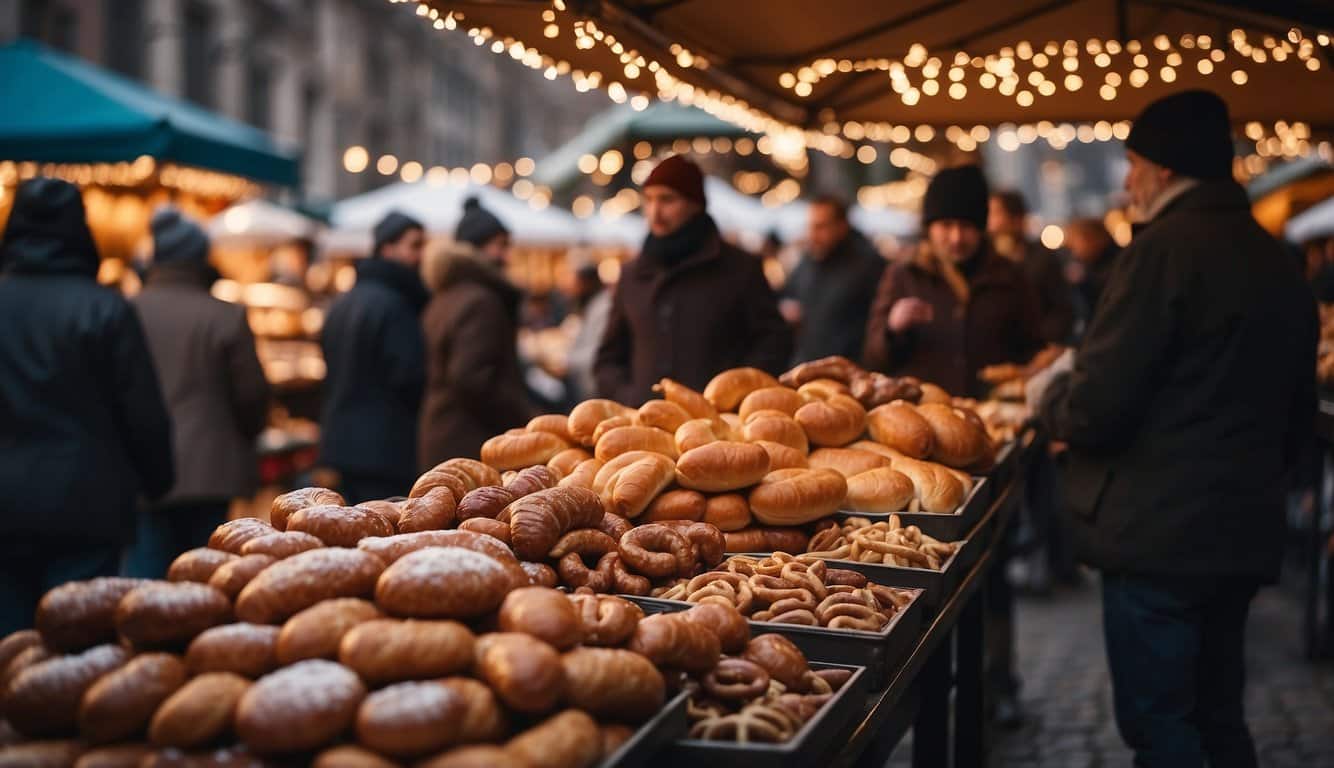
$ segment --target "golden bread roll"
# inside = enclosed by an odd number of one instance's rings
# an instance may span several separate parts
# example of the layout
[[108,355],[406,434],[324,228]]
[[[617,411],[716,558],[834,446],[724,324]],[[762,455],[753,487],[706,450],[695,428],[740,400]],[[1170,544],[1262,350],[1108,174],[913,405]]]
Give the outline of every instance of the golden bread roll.
[[706,497],[697,491],[685,489],[676,489],[659,494],[638,519],[642,522],[658,522],[666,520],[683,520],[698,521],[703,519],[706,511],[707,501]]
[[588,451],[579,447],[573,447],[560,452],[548,462],[547,466],[559,475],[559,479],[563,479],[571,475],[580,464],[594,456]]
[[339,664],[323,660],[305,660],[267,675],[249,687],[237,705],[235,726],[238,736],[250,748],[261,753],[296,753],[317,750],[335,740],[353,724],[359,706],[366,695],[366,689],[355,673]]
[[649,616],[638,622],[635,632],[627,646],[628,650],[641,655],[661,668],[678,669],[690,672],[707,672],[715,667],[721,654],[719,637],[701,624],[690,621],[675,613],[661,613]]
[[503,562],[472,550],[455,547],[429,547],[404,556],[385,569],[375,586],[376,602],[391,615],[410,618],[466,619],[482,615],[496,609],[509,591],[527,583],[527,576],[516,562]]
[[185,657],[187,669],[193,675],[211,672],[229,672],[249,678],[257,678],[274,670],[279,666],[277,651],[279,628],[274,626],[237,623],[210,628],[198,635],[190,644]]
[[787,446],[804,454],[808,453],[810,441],[804,428],[793,418],[776,411],[754,411],[743,426],[742,437],[749,442],[769,441]]
[[489,744],[457,747],[428,760],[417,763],[417,768],[529,768],[529,764],[512,755],[501,747]]
[[797,468],[809,468],[808,456],[805,452],[784,444],[766,440],[755,440],[754,444],[760,446],[770,455],[770,470]]
[[608,419],[621,416],[628,417],[633,416],[634,410],[614,401],[606,399],[591,399],[580,403],[571,410],[567,422],[567,428],[571,436],[576,443],[585,447],[591,447],[596,444],[595,431],[598,425]]
[[[476,483],[472,476],[458,467],[446,467],[439,465],[418,477],[409,492],[409,498],[418,498],[437,488],[447,488],[456,499],[461,499],[474,489],[485,485]],[[498,475],[496,485],[500,484]]]
[[665,681],[655,665],[645,657],[627,650],[603,648],[580,648],[565,653],[561,660],[566,687],[566,703],[600,719],[639,724],[651,718],[663,705],[665,698]]
[[361,703],[356,717],[356,734],[360,743],[378,753],[400,758],[410,758],[435,752],[457,743],[460,721],[466,711],[466,704],[454,690],[434,681],[399,683],[369,694]]
[[438,682],[456,692],[463,700],[466,706],[466,711],[461,719],[458,737],[459,743],[480,743],[501,741],[509,731],[508,718],[494,692],[485,684],[469,677],[449,677]]
[[399,521],[407,502],[394,502],[383,500],[368,500],[360,502],[355,506],[378,513],[387,520],[394,529],[398,530]]
[[301,532],[292,531],[273,533],[250,540],[241,549],[240,556],[247,556],[257,554],[269,555],[276,560],[284,559],[300,553],[325,546],[323,542],[315,536]]
[[741,403],[737,413],[743,422],[747,421],[750,415],[760,410],[772,410],[791,416],[807,401],[796,390],[783,386],[771,386],[755,390],[748,394]]
[[357,545],[358,549],[376,556],[388,565],[413,552],[429,547],[458,547],[475,551],[505,562],[517,562],[510,548],[501,541],[492,536],[468,530],[440,530],[398,534],[387,537],[372,537],[361,540]]
[[575,467],[571,473],[563,477],[558,487],[580,487],[592,489],[595,477],[605,463],[595,458],[590,458],[583,461]]
[[905,454],[880,443],[870,440],[860,440],[845,446],[850,449],[864,451],[877,454],[893,460],[904,458]]
[[46,593],[38,604],[35,620],[35,629],[40,633],[43,645],[52,651],[65,652],[79,651],[99,644],[117,641],[115,618],[117,606],[126,593],[148,582],[138,579],[111,577],[102,577],[84,581],[70,582],[54,588]]
[[208,584],[222,592],[230,599],[234,599],[249,582],[263,570],[277,561],[274,557],[263,554],[254,554],[239,557],[227,563],[215,571]]
[[723,532],[740,530],[750,525],[752,521],[749,504],[745,496],[737,493],[728,493],[708,497],[703,521],[716,527]]
[[847,477],[848,490],[845,499],[845,507],[853,511],[873,513],[887,513],[905,511],[915,495],[915,487],[909,477],[894,469],[887,466],[869,470]]
[[278,532],[270,523],[251,517],[243,517],[224,523],[216,528],[210,537],[207,546],[212,549],[238,554],[245,543],[258,537]]
[[606,512],[601,496],[591,490],[574,486],[567,486],[543,490],[517,500],[503,511],[500,518],[502,522],[508,520],[511,528],[510,545],[514,553],[523,560],[541,561],[559,539],[568,531],[583,528],[595,528],[601,523]]
[[766,476],[750,493],[748,499],[752,514],[757,521],[766,525],[801,525],[829,515],[840,507],[846,494],[847,484],[843,476],[833,470],[823,469],[805,470],[794,469],[775,471]]
[[342,495],[329,489],[317,487],[309,487],[295,490],[276,496],[271,505],[270,522],[277,531],[286,531],[286,522],[291,515],[308,506],[328,505],[345,506],[347,502]]
[[278,661],[283,665],[289,665],[302,660],[319,658],[337,661],[341,642],[344,636],[359,624],[381,618],[385,615],[373,604],[366,600],[355,598],[336,598],[323,601],[299,612],[285,622],[276,639],[275,651]]
[[82,698],[78,716],[81,736],[92,743],[108,743],[126,740],[144,733],[159,706],[186,682],[187,672],[184,664],[174,655],[162,653],[148,653],[137,656],[124,665],[103,676],[89,688]]
[[[635,518],[642,514],[649,504],[676,479],[676,468],[672,459],[659,453],[635,451],[618,457],[604,466],[595,479],[595,486],[601,486],[600,497],[606,511],[628,518]],[[632,457],[626,461],[618,461],[624,457]]]
[[815,380],[832,380],[836,382],[848,382],[865,371],[847,358],[839,355],[832,355],[801,363],[782,374],[779,378],[785,386],[798,387]]
[[762,388],[779,386],[778,380],[770,374],[760,369],[752,367],[740,367],[723,371],[712,378],[703,391],[703,397],[719,411],[733,411],[751,393]]
[[657,428],[673,434],[684,423],[692,418],[690,414],[678,404],[663,400],[650,400],[640,407],[636,413],[634,420],[637,425]]
[[71,740],[59,741],[41,741],[11,744],[0,748],[0,768],[69,768],[75,765],[87,748],[82,742]]
[[558,650],[565,651],[579,644],[583,640],[584,632],[581,620],[573,605],[561,591],[540,587],[526,587],[512,591],[503,601],[498,616],[498,626],[501,632],[515,632],[528,634],[542,640]]
[[602,737],[596,722],[588,714],[576,709],[569,709],[555,715],[511,739],[505,747],[506,752],[527,768],[589,768],[598,762],[602,754]]
[[[4,670],[13,659],[28,648],[37,647],[43,643],[40,633],[33,629],[25,629],[13,632],[3,638],[0,642],[0,671]],[[0,696],[3,691],[3,685],[0,685]]]
[[394,534],[393,526],[385,517],[376,512],[359,507],[348,507],[327,505],[303,508],[288,519],[287,530],[308,533],[318,538],[330,547],[355,547],[360,539],[371,536],[388,536]]
[[500,473],[494,468],[479,460],[466,458],[451,458],[440,463],[436,468],[460,472],[470,480],[472,488],[501,484]]
[[232,731],[237,705],[251,684],[248,680],[231,672],[204,673],[189,680],[163,703],[153,716],[149,730],[150,741],[157,746],[184,749],[198,748],[213,742]]
[[246,585],[236,600],[235,610],[237,619],[248,623],[275,624],[283,622],[298,612],[325,600],[342,597],[365,597],[373,593],[376,581],[386,566],[381,559],[359,549],[323,548],[302,553],[280,561],[268,567]]
[[716,441],[729,440],[733,438],[732,429],[724,422],[708,419],[692,419],[681,424],[675,431],[673,441],[679,455],[700,446]]
[[944,404],[925,404],[918,407],[918,412],[929,424],[934,436],[934,444],[930,459],[951,467],[964,468],[980,463],[991,453],[992,447],[984,426],[968,418],[963,410]]
[[798,410],[794,417],[804,430],[810,442],[818,446],[841,447],[858,439],[866,429],[866,411],[858,401],[848,395],[834,394],[823,400],[816,400],[808,403]]
[[499,435],[486,441],[481,448],[481,455],[488,465],[500,470],[520,469],[546,463],[556,455],[571,446],[559,437],[549,432],[525,432],[512,435]]
[[3,697],[4,716],[15,730],[30,739],[72,733],[77,725],[79,708],[84,695],[100,678],[125,664],[130,659],[130,651],[117,645],[100,645],[78,654],[53,658],[25,667],[11,678]]
[[550,645],[530,635],[519,633],[491,633],[477,638],[476,647],[475,670],[478,677],[490,686],[498,698],[514,711],[529,714],[540,714],[551,710],[559,703],[565,688],[560,654]]
[[[395,532],[406,533],[452,528],[457,521],[457,500],[451,491],[446,488],[438,487],[417,498],[410,499],[402,505],[396,526],[391,524],[388,534],[382,533],[370,534],[376,536],[391,535]],[[341,546],[357,546],[356,542]]]
[[920,401],[921,404],[951,404],[953,400],[952,396],[944,389],[932,383],[924,382],[919,385],[922,393]]
[[546,414],[534,417],[527,424],[525,429],[530,432],[547,432],[555,435],[571,445],[575,442],[569,431],[568,416],[561,414]]
[[612,430],[627,427],[635,426],[634,415],[626,415],[609,418],[598,424],[594,431],[593,440],[595,446],[602,440],[603,436]]
[[442,677],[465,670],[472,664],[474,653],[474,636],[467,627],[455,621],[431,621],[375,619],[355,625],[343,636],[337,654],[338,660],[356,673],[371,686],[407,680]]
[[[74,768],[139,768],[144,759],[150,756],[154,750],[151,745],[140,743],[135,744],[121,744],[101,747],[84,752],[79,758],[77,762],[73,763]],[[0,766],[5,766],[4,761],[0,759]],[[38,768],[30,765],[26,768]]]
[[215,571],[225,564],[238,558],[237,554],[204,547],[188,550],[174,559],[167,570],[167,580],[174,582],[191,582],[207,584]]
[[595,458],[608,462],[620,455],[633,451],[648,451],[661,454],[673,460],[679,455],[672,434],[654,427],[629,426],[621,426],[605,432],[596,443]]
[[682,487],[707,492],[724,492],[748,487],[760,481],[769,471],[769,454],[760,446],[749,443],[721,441],[707,444],[691,450],[682,455],[676,466],[676,480]]
[[743,651],[751,637],[751,631],[746,617],[740,614],[734,606],[721,604],[717,602],[699,603],[680,613],[681,617],[691,622],[701,625],[719,638],[721,652],[728,654],[739,654]]
[[693,418],[706,418],[717,421],[718,411],[703,395],[669,378],[663,378],[651,388],[654,392],[662,394],[665,399],[680,406]]
[[891,460],[879,454],[848,448],[819,448],[811,453],[808,459],[810,469],[831,469],[840,473],[846,478],[873,469],[892,466]]
[[136,588],[125,595],[117,606],[116,623],[118,633],[138,649],[183,648],[200,633],[208,628],[230,622],[232,618],[232,602],[219,590],[210,586],[189,582],[152,582]]
[[374,752],[358,746],[350,745],[343,745],[321,751],[315,758],[311,768],[399,768],[399,764],[391,761]]
[[850,395],[850,390],[847,384],[842,381],[829,378],[818,378],[800,385],[797,389],[798,393],[808,402],[828,399],[835,395]]
[[930,424],[911,403],[896,401],[873,409],[867,416],[867,426],[870,437],[876,442],[892,448],[912,458],[925,459],[933,452],[935,444],[935,436]]
[[893,468],[905,475],[911,480],[915,490],[915,499],[923,512],[949,514],[954,512],[963,501],[965,496],[963,485],[948,468],[938,464],[912,459],[905,456],[893,461]]

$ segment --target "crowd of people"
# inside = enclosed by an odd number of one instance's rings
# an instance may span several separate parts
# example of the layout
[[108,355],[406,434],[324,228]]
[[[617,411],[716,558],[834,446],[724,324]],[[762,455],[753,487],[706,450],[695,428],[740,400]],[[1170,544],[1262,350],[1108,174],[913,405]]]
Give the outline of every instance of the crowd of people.
[[[1024,368],[1028,397],[1052,443],[1028,480],[1032,526],[1066,533],[1080,559],[1103,570],[1104,617],[1118,725],[1143,766],[1255,765],[1241,706],[1244,619],[1255,590],[1275,575],[1281,543],[1283,479],[1313,424],[1316,327],[1311,291],[1280,246],[1257,225],[1232,174],[1231,121],[1219,97],[1197,90],[1162,99],[1138,117],[1126,143],[1131,170],[1125,184],[1140,222],[1131,244],[1121,252],[1098,219],[1070,223],[1068,258],[1029,239],[1025,201],[1013,192],[992,192],[977,165],[944,169],[931,180],[922,205],[922,239],[906,259],[890,263],[849,222],[846,204],[823,196],[810,205],[809,248],[779,293],[768,284],[760,259],[727,242],[710,216],[700,167],[680,155],[662,160],[641,186],[648,236],[611,291],[602,290],[596,271],[580,271],[575,305],[585,317],[571,353],[573,391],[639,406],[663,376],[699,389],[721,369],[751,365],[777,374],[793,363],[834,354],[860,360],[870,369],[927,379],[960,396],[987,396],[983,370],[1008,363]],[[263,425],[267,391],[243,309],[209,297],[205,278],[209,244],[203,230],[173,210],[153,218],[154,263],[145,291],[132,302],[96,284],[97,258],[77,187],[40,177],[20,186],[0,249],[0,549],[0,635],[28,623],[41,592],[65,580],[116,573],[161,576],[172,553],[202,544],[233,498],[255,490],[254,438]],[[392,212],[375,227],[373,252],[357,266],[357,284],[329,310],[321,341],[327,365],[319,453],[350,503],[404,494],[419,471],[451,457],[476,457],[484,440],[535,416],[516,348],[523,294],[505,276],[511,233],[493,214],[470,201],[449,244],[429,247],[420,221]],[[1016,721],[1008,587],[1001,568],[991,587],[992,639],[988,669],[1001,720]],[[1074,555],[1064,550],[1053,560],[1072,572]]]

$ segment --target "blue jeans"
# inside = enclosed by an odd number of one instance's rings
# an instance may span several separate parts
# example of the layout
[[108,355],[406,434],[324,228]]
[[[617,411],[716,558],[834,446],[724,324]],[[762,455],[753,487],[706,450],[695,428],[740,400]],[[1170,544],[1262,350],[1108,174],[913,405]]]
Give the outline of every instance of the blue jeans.
[[1255,768],[1258,758],[1243,713],[1245,625],[1250,602],[1257,591],[1257,579],[1220,577],[1138,577],[1108,573],[1103,576],[1104,631],[1113,686],[1116,720],[1122,736],[1135,753],[1135,765],[1141,768]]
[[0,621],[0,638],[16,630],[32,627],[38,601],[45,592],[66,582],[116,574],[121,548],[117,542],[80,539],[74,536],[50,537],[26,536],[9,538],[0,548]]
[[230,502],[225,500],[186,502],[144,508],[139,511],[135,542],[126,550],[122,566],[122,574],[129,577],[161,579],[165,577],[171,562],[182,553],[193,548],[205,547],[215,528],[227,521]]

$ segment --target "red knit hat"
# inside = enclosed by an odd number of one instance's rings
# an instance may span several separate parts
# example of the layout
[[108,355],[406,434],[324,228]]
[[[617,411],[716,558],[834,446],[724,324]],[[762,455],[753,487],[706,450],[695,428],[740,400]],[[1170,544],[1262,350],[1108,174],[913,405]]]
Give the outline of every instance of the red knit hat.
[[662,160],[650,174],[643,184],[643,188],[658,185],[666,186],[686,198],[694,201],[703,207],[706,203],[702,172],[696,164],[680,155],[673,155]]

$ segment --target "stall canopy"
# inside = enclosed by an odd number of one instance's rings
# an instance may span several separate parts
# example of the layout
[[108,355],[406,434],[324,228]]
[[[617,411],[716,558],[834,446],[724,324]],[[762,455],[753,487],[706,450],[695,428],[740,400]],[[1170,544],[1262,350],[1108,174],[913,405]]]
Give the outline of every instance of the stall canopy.
[[1332,197],[1294,217],[1287,222],[1284,233],[1286,238],[1290,241],[1299,244],[1326,237],[1334,237],[1334,197]]
[[133,161],[142,156],[250,178],[256,181],[294,187],[298,181],[298,160],[293,154],[281,150],[264,132],[177,99],[164,96],[140,84],[25,39],[0,48],[0,103],[7,107],[0,111],[0,160],[77,163]]
[[1027,123],[1040,120],[1083,122],[1129,119],[1154,98],[1188,87],[1208,87],[1225,96],[1237,121],[1305,121],[1314,128],[1334,129],[1334,76],[1328,31],[1334,28],[1334,4],[1321,0],[983,0],[831,0],[817,5],[801,0],[429,0],[446,27],[455,26],[539,68],[551,67],[602,86],[675,98],[766,131],[774,122],[818,130],[831,121],[919,125]]
[[303,214],[286,207],[261,199],[255,199],[229,207],[209,221],[208,231],[215,245],[228,245],[262,247],[269,247],[297,241],[314,239],[320,228],[319,222]]

